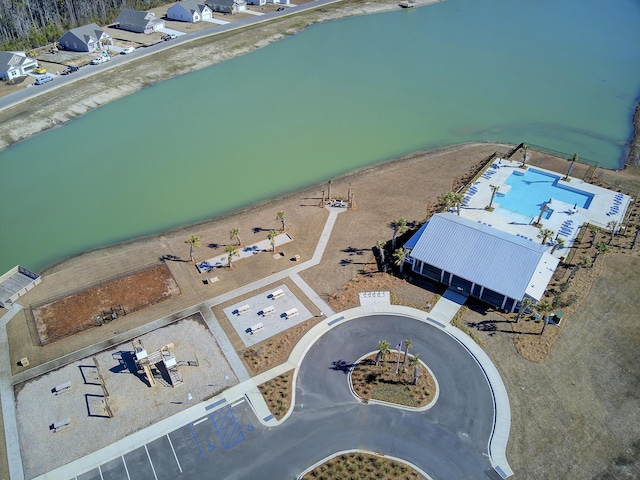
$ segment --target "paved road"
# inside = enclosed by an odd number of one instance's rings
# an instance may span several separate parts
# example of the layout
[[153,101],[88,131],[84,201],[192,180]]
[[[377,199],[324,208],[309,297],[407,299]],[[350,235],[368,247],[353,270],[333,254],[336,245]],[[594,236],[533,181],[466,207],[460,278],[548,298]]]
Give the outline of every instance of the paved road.
[[[328,331],[310,348],[301,365],[297,376],[295,411],[282,425],[271,428],[259,424],[246,401],[232,405],[211,405],[209,415],[182,427],[154,441],[77,478],[85,480],[91,479],[128,478],[134,479],[203,478],[284,480],[295,478],[309,466],[338,451],[353,449],[376,451],[404,459],[416,465],[435,479],[469,479],[492,478],[488,450],[494,415],[492,395],[484,375],[473,357],[454,339],[439,329],[418,321],[390,315],[378,315],[349,321]],[[413,412],[375,404],[365,405],[357,401],[348,390],[346,371],[334,368],[334,362],[344,361],[349,364],[375,348],[379,340],[387,339],[392,345],[406,338],[412,339],[413,348],[431,369],[439,382],[440,394],[434,407],[424,412]]]

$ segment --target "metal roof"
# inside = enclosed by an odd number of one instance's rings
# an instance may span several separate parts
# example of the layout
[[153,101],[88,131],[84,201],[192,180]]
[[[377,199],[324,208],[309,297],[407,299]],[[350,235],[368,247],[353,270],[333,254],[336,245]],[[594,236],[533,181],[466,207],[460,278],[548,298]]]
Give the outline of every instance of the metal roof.
[[522,299],[526,294],[538,301],[544,292],[558,263],[558,259],[547,253],[547,247],[531,241],[461,217],[450,213],[441,213],[433,216],[416,242],[410,255],[415,259],[452,273],[460,277],[515,299]]
[[145,27],[149,24],[155,22],[159,20],[153,13],[136,10],[125,8],[123,8],[115,20],[116,23],[120,23],[132,25],[136,25],[141,27]]

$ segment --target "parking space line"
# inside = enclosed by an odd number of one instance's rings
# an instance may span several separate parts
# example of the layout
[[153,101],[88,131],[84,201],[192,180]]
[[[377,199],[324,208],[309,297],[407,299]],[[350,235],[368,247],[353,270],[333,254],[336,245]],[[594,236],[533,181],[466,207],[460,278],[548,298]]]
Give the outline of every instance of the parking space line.
[[191,424],[194,426],[196,426],[206,421],[207,421],[207,417],[205,417]]
[[234,407],[244,402],[244,398],[231,405],[231,407]]
[[104,480],[104,478],[102,474],[101,467],[102,466],[98,466],[98,468],[100,476],[101,479]]
[[180,463],[178,459],[174,448],[170,438],[169,435],[166,435],[169,442],[175,458],[177,464],[181,473],[182,473],[182,469]]
[[147,456],[153,472],[155,480],[158,480],[157,474],[156,474],[154,466],[149,454],[146,444],[144,446]]
[[123,463],[125,470],[126,471],[128,480],[132,480],[131,479],[126,463],[124,456],[122,456]]
[[203,461],[205,459],[201,449],[199,445],[199,443],[196,437],[195,433],[191,424],[188,425],[189,429],[190,430],[197,448]]

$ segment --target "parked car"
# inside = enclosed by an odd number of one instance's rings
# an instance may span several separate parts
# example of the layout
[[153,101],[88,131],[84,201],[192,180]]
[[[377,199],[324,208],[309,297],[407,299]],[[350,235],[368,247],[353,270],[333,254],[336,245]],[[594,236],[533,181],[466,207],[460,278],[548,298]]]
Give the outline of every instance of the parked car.
[[96,65],[104,63],[110,61],[110,56],[106,55],[101,55],[103,56],[97,57],[91,61],[92,66],[93,65]]
[[63,70],[61,74],[63,75],[67,75],[75,72],[79,70],[79,67],[75,66],[69,66],[64,70]]
[[48,82],[52,81],[55,77],[53,75],[49,74],[45,74],[38,77],[35,82],[36,85],[41,85]]
[[171,33],[166,35],[165,35],[160,38],[164,41],[166,41],[177,38],[177,35],[173,33]]
[[284,11],[285,8],[283,7],[279,7],[278,9],[277,7],[277,11]]
[[134,52],[135,48],[131,46],[126,46],[121,52],[121,54],[129,54]]
[[39,66],[31,70],[34,72],[32,73],[40,74],[44,74],[46,73],[46,69],[43,67]]

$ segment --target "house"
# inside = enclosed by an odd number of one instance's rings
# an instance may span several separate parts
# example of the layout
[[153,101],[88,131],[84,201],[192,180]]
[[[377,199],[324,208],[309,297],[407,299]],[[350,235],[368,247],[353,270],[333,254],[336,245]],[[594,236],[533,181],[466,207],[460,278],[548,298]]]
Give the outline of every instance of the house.
[[200,3],[196,0],[184,0],[186,1],[178,2],[167,10],[167,19],[176,20],[194,23],[196,22],[208,20],[212,18],[212,11],[210,7],[203,3]]
[[102,49],[113,44],[112,37],[105,32],[96,23],[92,23],[68,31],[58,39],[58,44],[67,50],[81,52],[91,52]]
[[165,27],[165,21],[156,17],[156,15],[152,13],[124,8],[120,13],[115,20],[118,28],[134,32],[147,34],[155,32]]
[[247,2],[244,0],[205,0],[207,5],[211,8],[212,11],[228,14],[233,14],[241,12],[246,10],[247,6]]
[[546,246],[451,213],[441,213],[433,216],[403,247],[409,251],[407,257],[413,271],[430,279],[449,286],[463,295],[472,296],[501,309],[511,312],[515,311],[523,298],[528,297],[536,302],[540,301],[559,262],[557,258],[548,253]]
[[4,52],[4,51],[0,53],[0,77],[9,80],[18,77],[27,75],[31,70],[38,66],[37,59],[28,57],[25,52],[20,51],[18,52]]
[[262,6],[266,4],[267,3],[266,0],[247,0],[246,4],[247,3],[249,5],[253,5]]

